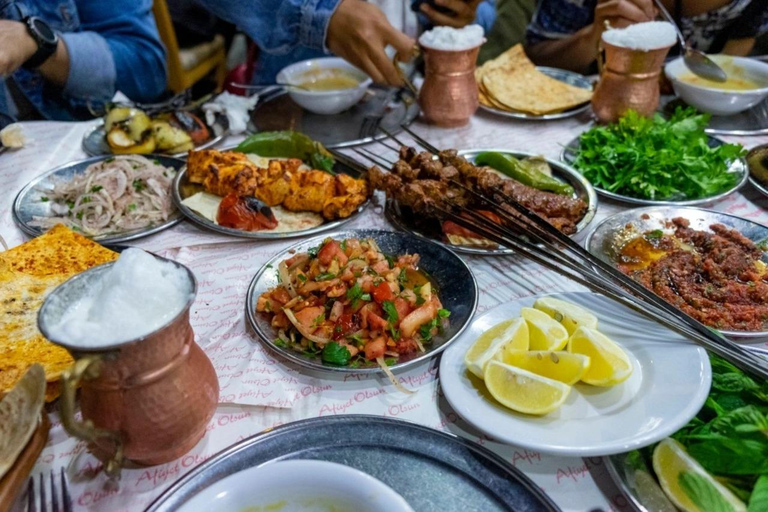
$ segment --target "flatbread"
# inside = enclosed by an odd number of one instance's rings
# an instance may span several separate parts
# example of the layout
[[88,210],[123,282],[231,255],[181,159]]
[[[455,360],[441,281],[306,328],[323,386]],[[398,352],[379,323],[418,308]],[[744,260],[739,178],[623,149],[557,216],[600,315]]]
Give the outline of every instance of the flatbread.
[[593,91],[571,85],[552,78],[539,71],[525,54],[522,45],[518,44],[495,59],[487,62],[478,68],[475,73],[479,88],[482,92],[481,99],[485,104],[504,110],[540,115],[555,113],[564,111],[589,101]]
[[37,314],[45,299],[52,290],[72,276],[94,266],[115,260],[119,255],[61,225],[53,228],[45,234],[22,245],[0,254],[0,397],[10,391],[32,365],[38,362],[42,365],[47,383],[46,400],[54,400],[59,394],[58,380],[62,371],[71,365],[73,360],[68,351],[47,341],[37,329]]
[[38,425],[44,401],[44,395],[46,382],[43,368],[36,364],[31,366],[17,384],[0,402],[0,479],[4,476],[12,466],[29,441]]

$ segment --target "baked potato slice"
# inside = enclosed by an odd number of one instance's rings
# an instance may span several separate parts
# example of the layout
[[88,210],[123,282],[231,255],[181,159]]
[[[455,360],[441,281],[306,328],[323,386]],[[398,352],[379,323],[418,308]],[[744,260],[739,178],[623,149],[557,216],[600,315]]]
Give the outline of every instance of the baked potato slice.
[[152,121],[152,132],[157,144],[157,149],[166,152],[176,153],[193,149],[194,145],[190,136],[184,131],[178,128],[174,127],[166,121]]

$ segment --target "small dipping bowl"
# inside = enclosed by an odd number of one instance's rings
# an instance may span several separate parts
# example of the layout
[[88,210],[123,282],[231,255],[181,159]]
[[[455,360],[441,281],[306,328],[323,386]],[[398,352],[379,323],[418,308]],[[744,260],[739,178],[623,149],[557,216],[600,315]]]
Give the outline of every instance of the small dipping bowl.
[[746,90],[727,90],[717,88],[716,84],[710,85],[695,84],[684,80],[680,77],[692,74],[685,65],[682,58],[678,58],[668,63],[665,68],[665,74],[672,84],[676,94],[685,102],[701,111],[715,115],[725,116],[739,113],[756,105],[768,97],[768,64],[751,58],[719,55],[713,55],[709,57],[723,68],[729,76],[733,76],[733,70],[738,70],[738,78],[749,79],[763,86],[759,88]]
[[366,74],[341,58],[335,57],[327,57],[306,60],[295,63],[284,68],[277,74],[277,83],[287,85],[300,85],[312,75],[321,77],[334,71],[342,71],[358,80],[358,85],[354,87],[335,90],[307,90],[296,87],[287,87],[288,93],[294,102],[310,112],[326,115],[338,114],[350,108],[359,102],[373,81]]

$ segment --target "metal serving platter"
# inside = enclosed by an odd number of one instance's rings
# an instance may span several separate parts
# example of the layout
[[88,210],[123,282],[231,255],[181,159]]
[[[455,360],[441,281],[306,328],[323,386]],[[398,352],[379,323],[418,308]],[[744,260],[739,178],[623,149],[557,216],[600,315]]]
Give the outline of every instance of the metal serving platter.
[[220,452],[175,482],[147,508],[145,512],[169,512],[177,510],[198,493],[215,483],[242,470],[284,460],[309,459],[340,463],[362,471],[385,483],[403,497],[415,511],[441,510],[450,511],[459,510],[491,512],[532,512],[561,510],[542,490],[519,470],[482,446],[459,437],[405,421],[368,415],[340,415],[308,419],[281,426],[246,439]]
[[[728,171],[737,175],[737,180],[734,186],[730,189],[717,195],[691,200],[655,200],[636,198],[622,195],[599,188],[595,186],[597,193],[607,198],[626,203],[644,205],[664,205],[687,206],[694,206],[710,204],[721,200],[739,190],[747,181],[749,177],[748,167],[745,158],[739,158],[730,164]],[[567,144],[561,153],[561,160],[573,166],[579,146],[579,135]],[[710,147],[716,147],[726,143],[720,139],[710,136],[708,136],[708,143]]]
[[281,252],[264,265],[254,277],[246,294],[246,319],[265,345],[281,356],[306,369],[348,373],[384,374],[378,366],[350,368],[325,364],[318,358],[309,357],[288,348],[279,347],[274,343],[277,333],[266,316],[256,313],[256,303],[260,294],[278,285],[277,270],[279,263],[295,254],[317,246],[326,238],[330,237],[339,240],[350,238],[373,238],[384,253],[394,256],[407,253],[420,255],[419,267],[431,278],[443,307],[451,312],[447,329],[425,346],[426,351],[401,358],[399,362],[389,367],[394,371],[416,365],[437,355],[450,345],[467,327],[475,311],[478,299],[477,285],[474,276],[465,262],[453,252],[434,242],[402,232],[375,230],[351,230],[335,232],[303,241]]
[[[562,119],[578,115],[589,110],[591,106],[590,102],[588,101],[583,104],[571,108],[562,112],[540,115],[529,114],[522,112],[507,111],[490,106],[480,104],[480,109],[501,116],[515,119],[539,121],[540,120],[555,120]],[[544,74],[552,78],[576,87],[591,90],[593,89],[592,81],[583,75],[570,71],[551,67],[537,66],[537,69]]]
[[[104,123],[102,122],[85,133],[83,137],[82,146],[85,153],[91,156],[114,155],[106,140],[106,132],[104,128]],[[225,114],[216,114],[214,125],[207,125],[212,134],[212,138],[200,145],[194,148],[198,150],[212,147],[220,143],[229,134],[229,121]],[[168,155],[178,158],[186,158],[187,152],[177,153],[178,154]],[[200,117],[205,123],[205,116]]]
[[346,111],[332,115],[323,115],[306,111],[292,100],[286,91],[281,90],[260,101],[251,113],[250,130],[255,132],[266,131],[291,130],[299,131],[329,148],[343,148],[367,143],[388,137],[378,128],[382,128],[394,134],[402,130],[401,125],[410,125],[420,112],[417,102],[411,100],[409,93],[402,94],[400,89],[375,86],[368,89],[367,93],[359,103]]
[[[93,157],[63,165],[33,179],[19,192],[13,203],[13,218],[21,230],[34,237],[42,234],[45,230],[28,225],[34,217],[51,216],[50,203],[39,199],[58,182],[70,180],[75,175],[85,172],[86,168],[95,163],[114,157],[110,155]],[[136,230],[93,237],[93,240],[105,245],[126,242],[147,236],[169,228],[182,221],[184,217],[177,210],[166,222]],[[140,155],[149,159],[156,160],[163,166],[179,170],[185,165],[184,161],[173,157],[162,155]]]
[[[709,226],[718,223],[735,230],[758,245],[768,243],[768,227],[733,215],[699,208],[670,206],[662,207],[657,206],[629,210],[618,213],[603,220],[589,235],[586,241],[586,247],[589,252],[610,265],[616,266],[616,253],[628,241],[645,232],[660,229],[666,233],[673,232],[664,223],[678,216],[689,220],[691,229],[709,231]],[[722,330],[720,332],[734,341],[748,343],[765,342],[768,337],[768,331],[736,331]],[[762,261],[768,264],[768,252],[764,252]]]
[[[327,221],[318,226],[301,230],[286,232],[254,231],[247,231],[225,227],[213,222],[199,214],[182,203],[183,200],[198,192],[203,192],[204,188],[200,185],[189,183],[186,164],[185,164],[173,181],[171,190],[174,203],[185,217],[202,227],[225,235],[260,240],[284,239],[312,235],[336,229],[359,216],[370,204],[370,200],[366,201],[354,212],[349,217],[332,221]],[[341,173],[346,173],[352,176],[357,176],[357,172],[337,161],[334,171]]]
[[[388,220],[399,229],[442,245],[456,252],[478,255],[502,255],[514,253],[511,249],[501,247],[495,248],[488,248],[454,245],[443,241],[439,222],[428,219],[418,219],[409,211],[403,210],[397,202],[387,197],[385,209],[385,214]],[[546,158],[553,172],[553,177],[569,184],[575,189],[574,197],[579,197],[587,203],[588,207],[586,214],[577,225],[576,235],[583,231],[594,218],[598,205],[598,198],[593,187],[582,175],[566,164]],[[488,149],[461,150],[457,153],[471,161],[480,153],[489,151],[504,153],[520,158],[532,157],[542,155],[514,150],[492,148]]]
[[[729,135],[744,136],[768,134],[768,99],[745,111],[733,115],[725,116],[712,115],[705,132],[711,135]],[[689,107],[686,103],[680,99],[675,99],[666,103],[662,111],[664,114],[669,115],[673,113],[676,107]]]

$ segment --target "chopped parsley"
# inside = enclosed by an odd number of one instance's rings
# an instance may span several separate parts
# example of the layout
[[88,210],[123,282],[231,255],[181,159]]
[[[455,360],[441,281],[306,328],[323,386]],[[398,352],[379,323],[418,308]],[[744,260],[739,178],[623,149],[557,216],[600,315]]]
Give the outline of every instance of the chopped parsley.
[[395,263],[392,257],[388,255],[385,255],[385,257],[388,263],[390,269],[394,268],[395,264]]
[[441,309],[438,310],[438,317],[442,318],[446,318],[450,316],[451,312],[449,310],[441,308]]
[[342,251],[346,251],[347,245],[347,240],[345,239],[341,242],[340,246],[342,250]]
[[315,281],[325,281],[333,279],[336,277],[336,274],[330,273],[321,273],[323,274],[319,274],[315,277]]
[[44,196],[43,195],[40,199],[41,202],[48,202],[49,200],[49,198]]
[[97,185],[96,185],[92,187],[90,191],[92,193],[96,193],[103,189],[103,186]]
[[127,209],[130,211],[136,210],[137,206],[135,203],[132,203],[128,205]]
[[364,293],[361,295],[361,299],[364,301],[371,301],[372,299],[371,294],[369,293]]
[[146,184],[139,179],[135,179],[132,184],[136,192],[140,192],[146,188]]
[[415,293],[416,297],[416,305],[422,305],[426,302],[424,298],[421,293],[422,285],[417,285],[413,287],[413,292]]
[[312,326],[313,327],[315,328],[320,326],[325,320],[325,313],[322,313],[316,317],[313,321]]
[[316,247],[311,248],[307,250],[307,253],[311,260],[317,258],[318,253],[321,248],[322,248],[323,244],[322,243]]
[[402,268],[398,276],[398,282],[400,286],[401,290],[405,288],[405,284],[408,280],[407,271],[403,268]]
[[357,306],[358,302],[362,299],[363,293],[362,289],[359,284],[360,283],[355,283],[353,287],[347,290],[346,294],[346,298],[351,301],[351,305],[353,308]]
[[66,203],[68,207],[70,210],[74,208],[75,204],[74,201],[67,201]]
[[300,281],[305,282],[307,281],[307,279],[306,275],[302,274],[297,274],[297,277]]
[[105,160],[106,163],[110,163],[114,161],[115,159],[116,158],[112,157]]
[[274,344],[279,347],[284,348],[288,347],[288,342],[286,341],[281,338],[277,338],[276,340],[275,338]]
[[323,362],[335,365],[344,366],[350,363],[351,354],[347,348],[334,341],[333,341],[326,344],[323,349],[321,357]]
[[81,211],[77,213],[76,216],[77,219],[82,219],[83,215],[83,211]]
[[387,319],[388,323],[392,326],[396,325],[399,319],[399,316],[396,307],[392,301],[384,300],[381,305],[387,315]]
[[433,320],[422,325],[419,330],[419,334],[424,341],[430,341],[433,335],[432,330],[437,326],[438,318],[433,319]]
[[84,196],[81,200],[81,204],[86,204],[91,202],[92,200],[90,196]]
[[387,366],[391,366],[395,364],[396,364],[397,360],[396,358],[386,358],[385,361],[385,365]]
[[658,229],[657,230],[649,231],[649,232],[645,234],[645,238],[651,240],[658,240],[662,238],[664,234],[662,230]]

